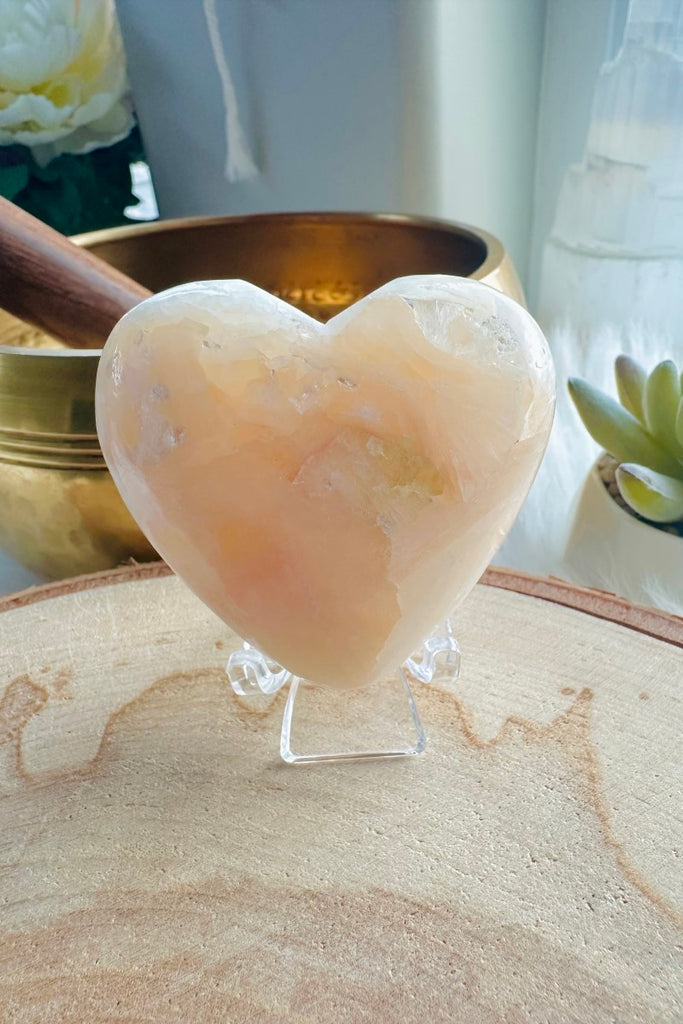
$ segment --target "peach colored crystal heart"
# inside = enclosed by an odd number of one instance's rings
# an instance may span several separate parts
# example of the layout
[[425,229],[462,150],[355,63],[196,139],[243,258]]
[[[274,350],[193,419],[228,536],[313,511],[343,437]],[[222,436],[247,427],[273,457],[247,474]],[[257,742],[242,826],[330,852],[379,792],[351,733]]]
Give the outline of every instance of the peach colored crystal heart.
[[240,281],[194,283],[169,290],[145,301],[121,319],[104,349],[97,381],[97,425],[106,460],[127,505],[157,550],[203,601],[234,629],[296,675],[329,685],[363,685],[396,668],[474,585],[509,528],[531,484],[547,442],[554,406],[554,373],[545,340],[532,318],[516,303],[480,282],[452,277],[412,277],[390,283],[323,325],[259,289]]

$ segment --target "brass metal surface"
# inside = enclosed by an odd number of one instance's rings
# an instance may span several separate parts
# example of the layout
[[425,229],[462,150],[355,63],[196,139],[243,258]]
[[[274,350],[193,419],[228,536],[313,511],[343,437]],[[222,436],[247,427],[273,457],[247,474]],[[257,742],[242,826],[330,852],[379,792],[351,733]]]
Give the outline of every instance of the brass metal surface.
[[391,279],[412,274],[450,274],[483,280],[523,302],[521,286],[501,243],[487,232],[448,222],[385,214],[289,214],[285,213],[226,218],[203,218],[156,222],[143,228],[133,227],[93,233],[79,238],[94,253],[155,292],[182,281],[222,278],[242,278],[278,295],[323,321]]
[[[521,302],[525,301],[514,267],[500,242],[485,232],[459,224],[397,215],[329,214],[302,213],[183,219],[100,231],[76,237],[75,241],[155,292],[192,279],[242,278],[261,286],[323,321],[388,281],[406,275],[439,273],[478,278]],[[42,576],[58,578],[111,567],[130,557],[145,561],[156,555],[131,518],[106,469],[96,438],[94,388],[100,350],[75,350],[50,339],[0,310],[0,549]]]

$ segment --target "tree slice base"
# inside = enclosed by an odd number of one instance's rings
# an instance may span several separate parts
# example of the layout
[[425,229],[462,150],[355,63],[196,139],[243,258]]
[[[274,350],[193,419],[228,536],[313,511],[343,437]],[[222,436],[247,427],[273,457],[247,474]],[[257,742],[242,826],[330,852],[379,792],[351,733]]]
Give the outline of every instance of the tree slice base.
[[[500,571],[475,590],[455,618],[464,666],[456,687],[413,686],[430,744],[424,756],[400,761],[290,768],[277,757],[283,695],[255,707],[232,694],[223,666],[239,640],[173,576],[154,565],[43,588],[4,601],[0,611],[0,1022],[199,1022],[267,1024],[449,1023],[670,1024],[683,1020],[683,976],[680,950],[683,908],[680,738],[683,721],[683,622],[670,616],[637,611],[604,595],[591,595],[598,610],[579,610],[585,592]],[[325,710],[325,692],[307,701],[310,731]],[[350,694],[347,712],[351,727],[357,712]]]

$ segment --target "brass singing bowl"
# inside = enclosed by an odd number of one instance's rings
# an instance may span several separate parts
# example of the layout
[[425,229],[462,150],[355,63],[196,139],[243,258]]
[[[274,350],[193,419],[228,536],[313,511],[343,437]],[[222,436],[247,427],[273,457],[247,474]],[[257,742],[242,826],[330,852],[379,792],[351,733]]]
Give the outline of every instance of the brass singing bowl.
[[[394,215],[320,214],[299,213],[187,219],[151,223],[84,234],[73,240],[155,292],[191,280],[234,278],[249,280],[323,321],[390,280],[400,276],[437,273],[472,277],[486,282],[523,303],[522,289],[510,259],[499,241],[485,232],[456,223]],[[101,350],[75,350],[50,339],[0,310],[0,548],[25,566],[45,578],[61,578],[109,568],[130,558],[145,562],[157,556],[124,506],[103,460],[96,432],[94,402],[96,370]]]

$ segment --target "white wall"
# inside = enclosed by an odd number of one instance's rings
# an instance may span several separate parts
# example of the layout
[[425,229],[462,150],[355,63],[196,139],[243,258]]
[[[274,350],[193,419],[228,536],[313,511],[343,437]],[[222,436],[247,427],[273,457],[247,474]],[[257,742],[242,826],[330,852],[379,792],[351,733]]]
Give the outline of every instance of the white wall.
[[437,108],[438,191],[436,201],[440,216],[467,221],[489,230],[500,238],[511,253],[522,278],[526,276],[530,238],[536,144],[537,116],[543,52],[546,0],[435,0],[434,43]]
[[425,198],[431,158],[417,165],[407,141],[423,132],[427,121],[412,99],[418,94],[428,106],[427,85],[431,64],[425,50],[431,0],[217,0],[216,9],[221,36],[240,107],[241,120],[262,173],[253,181],[230,183],[224,179],[225,121],[220,81],[200,0],[117,0],[129,64],[130,76],[163,216],[299,209],[402,209]]
[[246,130],[263,173],[254,181],[229,185],[223,177],[224,123],[220,86],[200,0],[118,0],[131,78],[163,216],[287,209],[363,209],[421,213],[467,221],[501,236],[524,276],[528,254],[537,113],[546,0],[279,0],[217,0],[219,23]]

